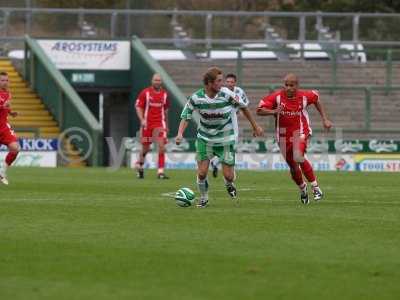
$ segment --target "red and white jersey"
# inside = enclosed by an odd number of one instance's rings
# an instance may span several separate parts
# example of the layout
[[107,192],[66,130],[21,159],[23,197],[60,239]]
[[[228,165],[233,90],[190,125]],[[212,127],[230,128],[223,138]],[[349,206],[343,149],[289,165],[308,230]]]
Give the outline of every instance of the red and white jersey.
[[312,131],[309,116],[307,109],[308,106],[315,103],[319,100],[319,95],[317,91],[311,90],[297,90],[295,97],[288,99],[285,90],[280,90],[268,95],[261,100],[259,104],[259,108],[274,109],[281,105],[283,109],[278,116],[275,116],[276,120],[276,128],[277,138],[279,141],[279,137],[291,137],[296,132],[307,137],[312,134]]
[[167,92],[163,88],[157,91],[152,87],[148,87],[141,91],[136,101],[136,107],[141,107],[144,111],[144,117],[146,121],[146,127],[159,127],[166,128],[165,112],[169,107],[169,101]]
[[10,111],[10,109],[5,107],[5,106],[11,99],[11,93],[7,90],[0,90],[0,128],[8,127],[9,129],[8,120],[8,115]]

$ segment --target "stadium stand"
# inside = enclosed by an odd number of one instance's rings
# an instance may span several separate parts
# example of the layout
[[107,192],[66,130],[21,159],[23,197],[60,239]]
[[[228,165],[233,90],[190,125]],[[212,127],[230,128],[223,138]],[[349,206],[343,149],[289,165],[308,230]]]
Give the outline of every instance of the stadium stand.
[[[273,85],[277,87],[281,84],[283,76],[290,72],[298,75],[303,85],[320,90],[321,96],[327,109],[337,128],[345,128],[346,138],[376,138],[393,137],[393,133],[374,132],[365,127],[366,117],[366,95],[361,87],[368,86],[381,86],[385,84],[385,64],[380,62],[356,63],[339,63],[337,70],[337,84],[347,87],[345,89],[339,88],[332,91],[325,88],[321,89],[320,86],[328,86],[332,84],[331,63],[322,61],[289,61],[243,60],[242,67],[242,80],[241,84],[246,90],[248,95],[252,102],[251,107],[253,111],[261,98],[269,91],[268,85]],[[211,65],[218,65],[226,72],[236,72],[236,60],[209,60],[205,61],[163,61],[162,65],[187,96],[197,87],[201,87],[201,74]],[[394,91],[387,93],[383,91],[373,91],[371,95],[371,105],[370,128],[378,130],[392,130],[397,128],[398,120],[400,113],[400,104],[396,100],[400,96],[400,92]],[[312,109],[311,116],[314,128],[321,129],[318,115]],[[393,81],[400,79],[400,71],[397,63],[393,68]],[[259,118],[259,122],[271,127],[271,121],[266,118]],[[257,88],[251,87],[257,84]]]

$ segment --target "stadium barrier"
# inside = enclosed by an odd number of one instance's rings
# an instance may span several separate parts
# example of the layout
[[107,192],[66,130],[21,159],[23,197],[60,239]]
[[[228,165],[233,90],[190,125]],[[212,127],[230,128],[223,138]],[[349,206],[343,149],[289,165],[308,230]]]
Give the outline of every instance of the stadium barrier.
[[[57,139],[39,138],[20,138],[19,142],[21,150],[12,166],[33,167],[57,167],[57,158],[59,147],[58,149],[59,144]],[[0,145],[0,160],[3,162],[8,152],[8,149],[6,145]]]
[[[313,164],[313,168],[317,171],[361,171],[384,172],[400,172],[400,141],[386,140],[324,140],[312,139],[309,145],[307,156]],[[236,169],[249,170],[270,171],[289,170],[286,162],[280,153],[279,148],[274,139],[260,140],[261,139],[243,140],[237,144],[236,165]],[[167,151],[166,156],[166,168],[173,169],[197,169],[195,146],[195,139],[184,139],[179,147],[171,140],[166,147]],[[135,169],[135,165],[141,145],[137,139],[127,139],[124,146],[127,150],[127,166]],[[156,151],[148,154],[144,168],[157,169],[158,155]]]
[[[15,26],[17,21],[23,20],[23,29],[26,34],[37,34],[41,27],[51,23],[53,27],[47,29],[54,36],[60,36],[68,32],[73,32],[81,37],[93,37],[98,29],[105,38],[126,37],[146,31],[144,42],[176,44],[171,27],[178,22],[183,27],[191,25],[191,30],[196,38],[187,37],[192,44],[203,44],[209,49],[215,45],[224,43],[234,44],[243,43],[245,39],[253,41],[265,39],[266,30],[271,27],[278,27],[287,32],[287,38],[305,43],[310,42],[309,37],[314,38],[320,33],[321,29],[331,34],[323,39],[326,43],[337,44],[342,37],[346,43],[360,43],[373,45],[384,44],[399,45],[398,39],[392,29],[398,25],[398,13],[325,12],[256,11],[200,10],[171,10],[131,9],[127,8],[117,9],[46,8],[30,3],[30,7],[0,7],[0,17],[3,21],[3,30],[7,38],[19,38],[15,34]],[[371,35],[368,30],[378,24],[382,32],[379,36],[382,40],[367,40]],[[259,30],[249,32],[244,29],[251,19],[259,21]],[[152,26],[145,26],[146,22],[150,17],[152,21]],[[395,38],[391,40],[383,40],[387,36]]]
[[[36,40],[26,36],[25,39],[25,50],[24,77],[41,98],[43,102],[55,118],[62,130],[72,135],[81,132],[86,132],[89,136],[74,139],[75,146],[89,153],[88,161],[90,165],[95,166],[102,165],[103,161],[103,132],[101,126],[76,92],[61,73],[48,58]],[[80,130],[72,130],[77,127]]]

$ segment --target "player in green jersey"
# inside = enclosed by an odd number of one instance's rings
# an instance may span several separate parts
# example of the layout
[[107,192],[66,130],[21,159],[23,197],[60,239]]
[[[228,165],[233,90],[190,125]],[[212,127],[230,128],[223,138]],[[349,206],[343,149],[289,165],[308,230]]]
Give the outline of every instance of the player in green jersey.
[[207,175],[211,157],[217,156],[222,164],[222,170],[227,191],[234,200],[237,196],[237,192],[234,184],[235,176],[235,146],[237,139],[234,120],[233,122],[232,115],[238,108],[242,110],[252,127],[254,136],[258,137],[263,135],[263,129],[256,123],[247,107],[248,102],[243,99],[227,88],[223,87],[223,75],[221,70],[216,67],[212,67],[204,74],[203,79],[204,87],[195,92],[188,100],[182,112],[178,133],[175,139],[176,143],[180,144],[183,138],[183,134],[194,111],[197,111],[199,115],[199,122],[197,130],[196,150],[198,166],[197,177],[197,183],[200,194],[200,199],[198,207],[206,207],[208,203],[208,186]]

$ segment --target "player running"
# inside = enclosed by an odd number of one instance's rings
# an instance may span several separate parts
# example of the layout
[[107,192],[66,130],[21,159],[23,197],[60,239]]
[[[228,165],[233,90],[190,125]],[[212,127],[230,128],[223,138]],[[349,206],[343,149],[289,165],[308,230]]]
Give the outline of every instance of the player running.
[[[249,102],[248,98],[246,94],[243,89],[237,86],[236,87],[237,79],[236,74],[230,73],[225,76],[225,87],[226,87],[232,91],[238,96],[246,103],[248,104]],[[236,137],[236,142],[238,142],[239,129],[238,128],[237,113],[241,111],[237,107],[236,110],[232,112],[232,120],[233,120]],[[218,176],[218,167],[220,163],[218,157],[213,157],[210,162],[212,169],[212,173],[215,178]],[[249,113],[248,109],[246,112]]]
[[195,92],[189,99],[182,112],[181,116],[181,120],[176,138],[175,137],[176,144],[180,144],[183,138],[183,134],[194,111],[199,112],[200,120],[197,132],[196,150],[198,167],[197,174],[197,183],[200,194],[200,199],[198,207],[206,207],[208,203],[208,185],[207,175],[211,158],[216,155],[222,163],[222,170],[226,188],[232,199],[236,199],[237,193],[234,183],[235,177],[235,151],[236,135],[232,118],[232,114],[238,106],[244,113],[251,125],[255,136],[262,136],[263,132],[262,128],[258,126],[248,110],[247,103],[230,90],[222,86],[223,84],[223,75],[221,70],[216,67],[212,67],[204,74],[203,79],[204,87]]
[[276,136],[281,152],[289,166],[292,178],[300,189],[300,198],[302,203],[308,204],[309,200],[307,186],[303,178],[303,174],[311,184],[314,200],[319,200],[324,196],[319,186],[311,164],[305,157],[308,141],[312,133],[307,107],[314,104],[321,116],[324,128],[328,130],[334,125],[328,118],[320,100],[318,92],[311,90],[302,90],[298,89],[298,78],[293,74],[288,74],[284,79],[284,88],[271,94],[266,96],[261,100],[257,109],[257,114],[263,116],[274,115],[276,120]]
[[11,106],[10,102],[12,97],[9,88],[9,78],[7,72],[1,72],[0,75],[0,144],[3,144],[7,146],[9,151],[7,155],[3,164],[0,169],[0,182],[8,186],[8,182],[6,174],[7,169],[15,160],[20,150],[20,146],[18,142],[18,139],[8,122],[8,115],[15,117],[17,116],[17,112],[11,110]]
[[141,91],[136,101],[136,112],[141,124],[141,138],[142,148],[137,162],[136,163],[137,175],[140,179],[144,178],[144,171],[143,166],[146,154],[150,151],[150,146],[152,142],[156,142],[158,146],[158,173],[157,177],[160,179],[170,179],[164,174],[165,160],[165,146],[167,142],[168,124],[168,111],[169,105],[168,94],[162,87],[162,80],[160,75],[156,73],[152,78],[152,85],[149,87]]

